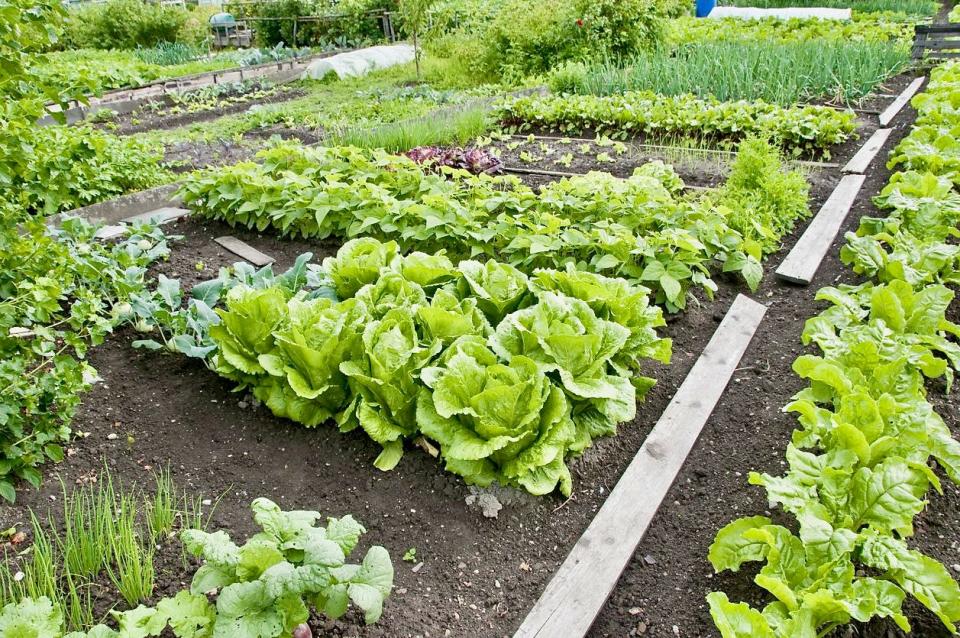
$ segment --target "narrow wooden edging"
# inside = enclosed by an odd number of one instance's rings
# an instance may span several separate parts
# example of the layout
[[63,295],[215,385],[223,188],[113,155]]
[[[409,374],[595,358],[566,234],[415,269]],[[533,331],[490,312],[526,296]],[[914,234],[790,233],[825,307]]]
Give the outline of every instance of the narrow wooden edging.
[[892,132],[892,128],[879,128],[872,135],[842,169],[843,173],[865,173],[876,156],[883,147]]
[[766,312],[767,307],[741,294],[736,299],[674,397],[599,511],[550,582],[515,634],[513,638],[580,638],[586,634],[631,558],[741,359]]
[[265,266],[269,264],[274,263],[275,259],[256,249],[242,241],[232,236],[224,236],[213,239],[215,242],[227,250],[242,258],[256,266]]
[[866,177],[862,173],[845,175],[787,256],[776,271],[778,277],[788,282],[806,285],[812,281],[824,257],[830,248],[860,191]]
[[181,184],[175,182],[132,193],[53,216],[48,219],[48,223],[55,225],[60,223],[65,216],[83,217],[91,222],[99,222],[109,225],[118,223],[140,215],[171,207],[178,207],[182,202],[175,194]]
[[925,78],[922,76],[917,78],[880,114],[879,118],[880,126],[884,127],[888,126],[901,110],[919,90],[923,83]]

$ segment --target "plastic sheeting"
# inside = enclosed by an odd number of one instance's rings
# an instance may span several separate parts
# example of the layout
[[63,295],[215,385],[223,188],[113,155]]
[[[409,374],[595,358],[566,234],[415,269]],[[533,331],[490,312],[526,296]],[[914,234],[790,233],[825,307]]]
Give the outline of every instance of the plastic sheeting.
[[311,62],[302,75],[301,79],[321,79],[334,72],[340,79],[351,77],[360,77],[372,71],[414,61],[414,47],[408,44],[391,45],[376,46],[339,54]]
[[709,14],[708,18],[738,18],[749,19],[772,18],[786,19],[795,18],[805,18],[843,20],[850,20],[852,16],[852,10],[848,8],[844,9],[818,8],[790,8],[768,9],[741,7],[715,7]]

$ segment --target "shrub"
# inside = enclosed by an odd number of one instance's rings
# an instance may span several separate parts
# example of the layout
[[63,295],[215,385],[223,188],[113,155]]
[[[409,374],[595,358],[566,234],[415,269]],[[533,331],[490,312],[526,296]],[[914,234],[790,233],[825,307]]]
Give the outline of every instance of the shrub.
[[572,4],[577,16],[578,30],[586,57],[590,56],[622,58],[657,48],[664,38],[666,4],[673,4],[673,0],[666,2],[662,0],[575,0]]
[[[359,44],[381,39],[383,35],[378,18],[366,15],[372,12],[396,8],[393,0],[341,0],[335,3],[321,0],[265,0],[250,6],[249,15],[286,19],[257,22],[257,41],[260,46],[271,47],[283,42],[289,46],[293,45],[293,18],[298,16],[331,15],[342,16],[337,19],[326,22],[300,23],[297,29],[297,45],[312,45],[336,42],[342,46]],[[238,10],[235,15],[242,16]]]
[[563,62],[577,60],[621,58],[657,48],[664,39],[665,16],[676,11],[677,0],[504,0],[500,2],[482,3],[480,8],[460,11],[450,3],[438,5],[436,23],[451,30],[444,32],[440,26],[434,27],[429,45],[437,55],[457,57],[465,65],[487,77],[503,77],[510,79],[545,73]]
[[162,42],[176,42],[189,16],[189,11],[183,8],[146,3],[141,0],[111,0],[104,4],[87,6],[71,12],[65,25],[64,44],[71,48],[132,49],[139,46],[152,47]]

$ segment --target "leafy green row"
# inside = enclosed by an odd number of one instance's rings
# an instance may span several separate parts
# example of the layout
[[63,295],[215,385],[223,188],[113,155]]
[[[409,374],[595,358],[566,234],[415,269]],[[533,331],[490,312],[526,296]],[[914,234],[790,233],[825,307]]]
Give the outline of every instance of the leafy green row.
[[188,181],[180,191],[186,204],[200,215],[259,230],[274,228],[287,235],[313,238],[370,236],[398,242],[402,249],[429,252],[447,250],[452,258],[497,258],[527,271],[573,264],[579,269],[635,280],[656,290],[656,300],[672,311],[684,308],[691,286],[701,287],[709,296],[717,288],[710,275],[715,269],[740,274],[754,289],[762,276],[762,244],[733,229],[727,219],[731,211],[678,198],[682,182],[670,168],[658,162],[639,167],[631,178],[619,179],[603,172],[562,180],[533,191],[514,177],[472,176],[460,171],[441,175],[426,171],[407,158],[349,147],[311,148],[283,146],[260,153],[263,164],[248,162],[202,174]]
[[[711,613],[724,638],[818,636],[854,620],[864,623],[876,617],[889,618],[906,632],[911,628],[901,606],[908,594],[932,611],[952,633],[960,619],[960,587],[941,563],[909,547],[906,541],[913,533],[913,518],[924,509],[931,488],[941,493],[940,477],[929,468],[933,460],[951,480],[960,485],[960,444],[926,398],[925,381],[944,377],[948,392],[960,363],[960,326],[948,321],[945,314],[955,294],[943,284],[956,283],[957,247],[949,240],[956,237],[960,200],[951,183],[951,168],[931,163],[940,173],[908,172],[895,174],[876,202],[893,209],[888,219],[864,218],[857,233],[848,233],[840,258],[872,281],[860,285],[823,288],[816,297],[832,306],[807,322],[803,335],[804,344],[816,344],[822,355],[803,355],[794,362],[794,371],[810,383],[785,409],[798,415],[799,425],[787,449],[788,472],[782,476],[752,473],[749,481],[766,489],[769,499],[797,518],[798,532],[779,525],[762,516],[742,518],[720,530],[708,554],[715,570],[739,570],[747,561],[764,563],[754,581],[775,599],[760,611],[716,591],[708,596]],[[928,93],[917,104],[941,113],[960,83],[959,64],[935,70]],[[917,125],[900,149],[927,135],[922,113]]]
[[[595,437],[616,433],[617,424],[634,419],[636,404],[655,381],[638,374],[645,359],[669,362],[671,341],[658,337],[656,329],[664,324],[661,309],[649,305],[648,290],[623,280],[572,270],[537,270],[530,278],[508,264],[467,260],[456,266],[443,254],[399,254],[398,245],[365,238],[350,241],[320,268],[308,266],[304,256],[289,276],[259,275],[217,280],[195,289],[180,336],[169,339],[168,348],[208,360],[208,367],[246,387],[275,414],[314,427],[334,418],[343,432],[359,428],[384,448],[374,465],[386,471],[400,462],[405,441],[422,435],[438,443],[447,469],[480,486],[498,482],[546,495],[558,487],[569,496],[572,481],[564,460],[586,449]],[[134,300],[133,311],[138,318],[161,325],[175,323],[145,300]],[[175,314],[181,302],[170,280],[163,280],[158,293]],[[215,315],[208,308],[225,296]]]
[[930,172],[950,179],[956,187],[960,184],[960,104],[956,98],[960,77],[960,64],[948,63],[933,70],[925,92],[913,98],[912,104],[918,112],[914,130],[895,148],[887,167],[923,172]]
[[514,130],[549,130],[571,133],[593,131],[615,137],[679,137],[721,142],[736,141],[750,135],[762,135],[775,138],[793,155],[809,154],[830,157],[830,147],[844,142],[853,135],[856,127],[854,113],[820,106],[782,107],[759,101],[722,102],[711,97],[699,98],[692,95],[664,96],[651,92],[632,91],[619,95],[604,96],[582,95],[533,95],[508,99],[497,107],[495,115],[506,126]]
[[678,17],[670,22],[667,37],[668,42],[675,44],[749,40],[755,41],[796,42],[825,40],[851,42],[910,42],[913,38],[913,24],[900,15],[889,13],[871,15],[855,14],[853,20],[759,18],[748,20],[737,18],[727,18],[704,20],[689,16]]
[[[11,638],[143,638],[172,634],[178,638],[278,638],[292,635],[295,628],[308,620],[311,607],[334,619],[344,615],[351,601],[364,612],[365,623],[375,623],[382,614],[383,603],[392,590],[394,571],[388,552],[381,546],[371,547],[359,565],[345,562],[366,530],[350,516],[328,519],[326,528],[315,526],[321,515],[312,511],[283,511],[270,500],[261,497],[252,503],[255,521],[262,530],[240,547],[233,543],[226,532],[182,531],[181,538],[188,551],[206,560],[194,575],[189,589],[161,599],[154,608],[142,605],[125,612],[110,612],[119,629],[101,623],[87,631],[70,632],[63,637],[63,611],[46,597],[26,598],[0,608],[0,635]],[[208,593],[216,591],[216,603],[209,602]]]

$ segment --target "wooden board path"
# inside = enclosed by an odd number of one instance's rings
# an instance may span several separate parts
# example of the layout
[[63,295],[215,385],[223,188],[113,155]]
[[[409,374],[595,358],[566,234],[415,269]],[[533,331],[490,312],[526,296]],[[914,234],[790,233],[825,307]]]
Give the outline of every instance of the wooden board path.
[[239,256],[254,265],[262,267],[272,263],[276,260],[242,241],[232,236],[224,236],[214,239],[215,242],[231,252]]
[[879,122],[881,127],[887,127],[902,109],[912,98],[919,90],[924,81],[925,77],[919,77],[914,80],[879,116]]
[[586,634],[632,556],[723,392],[761,322],[767,307],[739,294],[704,350],[636,455],[595,517],[574,547],[516,633],[513,638],[581,638]]
[[887,141],[893,130],[889,128],[879,128],[872,135],[842,169],[843,173],[865,173],[876,156]]
[[793,248],[776,271],[778,277],[788,282],[806,285],[812,281],[824,257],[830,248],[860,191],[865,179],[864,174],[850,174],[844,176]]

